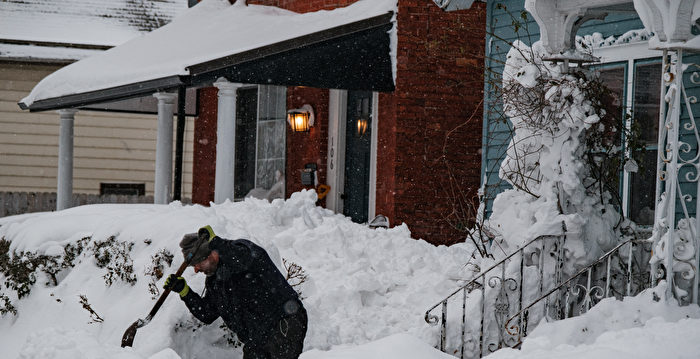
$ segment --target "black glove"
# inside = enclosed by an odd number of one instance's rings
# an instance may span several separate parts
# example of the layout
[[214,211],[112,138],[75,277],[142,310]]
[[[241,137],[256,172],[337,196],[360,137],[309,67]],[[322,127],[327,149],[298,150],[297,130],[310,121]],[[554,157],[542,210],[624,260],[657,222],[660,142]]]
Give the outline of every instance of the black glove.
[[178,277],[177,278],[175,274],[171,274],[166,280],[163,286],[164,289],[170,289],[171,291],[179,293],[181,297],[186,296],[189,292],[189,287],[183,277]]

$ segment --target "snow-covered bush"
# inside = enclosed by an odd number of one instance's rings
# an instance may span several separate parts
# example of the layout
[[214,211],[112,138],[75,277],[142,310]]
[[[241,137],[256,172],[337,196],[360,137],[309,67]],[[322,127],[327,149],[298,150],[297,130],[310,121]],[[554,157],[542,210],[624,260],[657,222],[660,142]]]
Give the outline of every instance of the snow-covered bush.
[[593,72],[576,68],[565,71],[562,66],[542,59],[547,55],[539,41],[530,47],[516,40],[508,54],[500,89],[504,115],[508,117],[512,130],[512,137],[498,175],[513,188],[496,196],[489,225],[504,253],[510,253],[527,241],[540,235],[557,234],[566,235],[566,272],[589,263],[618,242],[631,224],[621,217],[615,205],[619,175],[625,163],[633,161],[630,156],[639,156],[639,151],[621,151],[623,132],[628,144],[635,146],[638,132],[626,130],[621,109],[611,105],[611,93]]

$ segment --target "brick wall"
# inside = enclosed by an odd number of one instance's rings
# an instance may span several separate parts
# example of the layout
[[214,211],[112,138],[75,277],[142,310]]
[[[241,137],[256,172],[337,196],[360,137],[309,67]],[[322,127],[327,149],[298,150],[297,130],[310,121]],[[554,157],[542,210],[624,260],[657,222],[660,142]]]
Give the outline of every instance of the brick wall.
[[[465,218],[451,216],[459,198],[473,198],[480,183],[480,177],[485,19],[485,5],[478,2],[471,10],[445,13],[428,0],[399,0],[398,23],[397,79],[395,92],[379,94],[379,123],[376,213],[387,215],[393,224],[407,223],[415,238],[422,238],[436,244],[450,244],[463,240],[465,236],[453,227]],[[319,170],[319,183],[326,183],[328,104],[328,90],[299,87],[288,87],[287,109],[297,108],[308,102],[314,107],[316,122],[308,133],[294,133],[287,127],[286,195],[302,189],[300,172],[306,163],[316,163]],[[206,203],[213,198],[216,108],[216,90],[203,92],[200,101],[202,111],[208,107],[215,109],[201,114],[197,127],[204,125],[214,127],[195,134],[195,189],[193,203]],[[296,12],[306,12],[348,5],[355,0],[251,0],[247,3],[279,6]],[[210,165],[203,167],[200,161],[210,161]],[[210,96],[214,105],[205,106]]]
[[208,205],[210,201],[214,201],[214,192],[216,160],[216,147],[217,139],[216,135],[217,123],[217,116],[218,90],[214,87],[204,88],[199,90],[199,115],[195,121],[193,152],[193,177],[192,202],[197,204]]
[[327,174],[328,128],[328,116],[329,90],[304,87],[287,87],[287,109],[299,108],[306,104],[310,104],[314,110],[315,121],[309,132],[293,132],[287,125],[286,140],[286,191],[287,195],[305,188],[310,189],[314,186],[302,186],[301,181],[301,171],[307,163],[315,163],[318,170],[317,174],[319,183],[326,183]]
[[394,224],[407,223],[414,237],[423,238],[435,244],[449,244],[463,240],[464,235],[453,228],[463,219],[450,217],[460,197],[471,198],[476,194],[480,181],[481,144],[485,18],[485,4],[475,4],[471,10],[446,13],[437,8],[431,1],[417,0],[400,0],[398,15],[397,81],[395,93],[380,98],[380,108],[393,106],[396,114],[395,120],[381,117],[380,141],[390,144],[395,143],[395,152],[383,154],[388,158],[383,163],[389,163],[394,155],[394,168],[379,170],[378,188],[394,189],[378,196],[377,213],[387,213]]

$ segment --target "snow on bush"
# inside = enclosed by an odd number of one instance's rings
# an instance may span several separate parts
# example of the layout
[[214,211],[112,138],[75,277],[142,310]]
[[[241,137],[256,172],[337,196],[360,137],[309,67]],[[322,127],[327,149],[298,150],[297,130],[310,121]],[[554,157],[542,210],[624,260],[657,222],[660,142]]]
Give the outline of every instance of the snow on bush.
[[[423,319],[424,311],[474,274],[465,264],[473,250],[465,244],[436,247],[424,241],[412,239],[406,224],[389,229],[372,229],[315,205],[317,195],[312,191],[302,191],[285,200],[268,201],[252,199],[207,207],[182,205],[176,202],[169,205],[89,205],[56,212],[21,215],[0,219],[0,237],[9,242],[9,254],[30,253],[65,257],[66,248],[74,248],[81,242],[82,251],[71,250],[72,262],[56,274],[56,286],[41,269],[33,272],[38,278],[30,285],[31,292],[20,299],[15,291],[4,286],[7,276],[0,272],[0,293],[10,300],[17,314],[8,312],[0,317],[0,343],[4,357],[40,358],[51,352],[61,359],[70,352],[83,353],[83,357],[177,357],[231,357],[231,339],[219,321],[207,326],[197,323],[176,295],[168,299],[150,324],[138,330],[133,348],[120,349],[119,345],[125,329],[138,318],[144,318],[155,302],[154,288],[161,288],[166,273],[174,272],[183,259],[178,245],[182,236],[208,224],[223,238],[248,238],[263,246],[284,274],[283,261],[300,265],[307,277],[298,287],[309,314],[310,325],[305,344],[306,349],[327,349],[337,345],[359,345],[397,333],[407,333],[427,343],[437,342],[437,328],[428,326]],[[183,275],[194,290],[201,292],[205,278],[189,269]],[[55,340],[42,340],[48,336],[61,338],[62,346]],[[171,263],[165,258],[168,253],[175,254]],[[83,306],[81,295],[94,313]],[[95,314],[104,321],[95,321]],[[80,344],[70,344],[80,338]]]
[[[502,94],[504,112],[511,122],[513,135],[498,174],[513,188],[496,195],[489,227],[497,236],[497,243],[504,249],[493,253],[509,254],[529,240],[541,235],[565,234],[568,272],[575,268],[589,263],[617,243],[620,237],[621,219],[617,211],[610,203],[611,195],[604,182],[615,182],[609,178],[601,178],[605,173],[618,173],[622,166],[620,148],[613,139],[618,128],[600,120],[606,116],[605,105],[601,100],[606,93],[603,85],[590,74],[579,71],[562,72],[561,66],[542,60],[547,53],[539,41],[530,48],[517,40],[509,52],[503,73]],[[617,118],[615,124],[623,123]]]

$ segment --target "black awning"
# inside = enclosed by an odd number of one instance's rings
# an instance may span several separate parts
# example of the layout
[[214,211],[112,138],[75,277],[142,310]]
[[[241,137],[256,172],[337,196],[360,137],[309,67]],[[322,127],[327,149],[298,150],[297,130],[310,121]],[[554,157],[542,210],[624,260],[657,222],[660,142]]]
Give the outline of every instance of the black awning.
[[192,85],[213,82],[216,78],[225,77],[232,82],[325,88],[356,90],[393,91],[394,86],[389,32],[392,28],[392,13],[383,15],[275,44],[250,51],[221,58],[189,67]]

